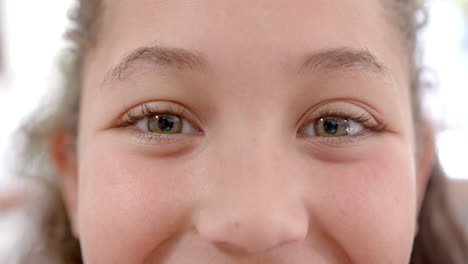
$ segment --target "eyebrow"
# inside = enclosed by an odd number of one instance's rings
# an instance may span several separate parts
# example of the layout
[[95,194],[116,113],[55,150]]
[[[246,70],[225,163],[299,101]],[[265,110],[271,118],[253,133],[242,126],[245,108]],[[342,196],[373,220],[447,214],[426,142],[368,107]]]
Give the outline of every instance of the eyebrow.
[[345,47],[341,48],[330,49],[317,52],[307,56],[300,68],[299,72],[302,73],[313,70],[320,69],[331,71],[356,69],[361,70],[383,73],[386,71],[386,67],[366,48],[362,49],[355,49]]
[[116,65],[105,77],[104,82],[111,80],[122,80],[131,68],[141,63],[148,63],[148,64],[166,68],[173,68],[180,71],[189,70],[198,70],[202,71],[207,67],[204,59],[199,53],[190,51],[183,49],[158,46],[148,46],[139,48],[131,52],[123,58],[121,62]]
[[[181,71],[204,71],[207,67],[207,63],[203,56],[198,52],[177,48],[158,46],[140,47],[126,55],[121,62],[111,69],[104,79],[104,83],[111,80],[123,80],[128,71],[142,63],[146,63],[165,68],[172,68]],[[299,65],[299,73],[305,73],[311,71],[323,70],[330,71],[357,70],[362,71],[384,73],[386,68],[367,48],[361,49],[355,49],[346,47],[323,50],[315,52],[306,56],[302,64]]]

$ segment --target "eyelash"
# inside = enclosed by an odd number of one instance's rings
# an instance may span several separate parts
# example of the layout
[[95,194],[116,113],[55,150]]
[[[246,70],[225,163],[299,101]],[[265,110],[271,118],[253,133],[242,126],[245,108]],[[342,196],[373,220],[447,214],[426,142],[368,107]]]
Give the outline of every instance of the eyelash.
[[326,110],[320,112],[309,119],[299,130],[297,135],[308,138],[312,138],[310,137],[304,136],[300,133],[303,128],[322,118],[328,118],[332,117],[337,118],[349,120],[356,122],[360,124],[364,127],[364,130],[354,135],[345,136],[341,137],[312,137],[319,140],[332,143],[349,143],[354,142],[359,139],[363,137],[367,136],[366,133],[362,133],[366,130],[377,133],[385,130],[386,126],[376,121],[371,121],[374,119],[368,114],[354,115],[340,111]]
[[[187,110],[182,107],[177,107],[172,105],[168,105],[157,107],[153,107],[147,104],[144,104],[127,112],[117,123],[116,127],[123,128],[134,126],[137,122],[142,120],[142,119],[158,115],[172,115],[177,116],[188,121],[198,130],[192,119],[188,118]],[[340,111],[324,110],[313,116],[315,118],[310,118],[297,132],[299,136],[310,138],[306,136],[301,135],[301,130],[305,127],[322,118],[332,117],[337,118],[351,120],[360,124],[364,127],[365,130],[369,130],[373,132],[380,132],[385,130],[385,126],[376,121],[372,121],[373,119],[369,114],[353,115]],[[135,127],[136,135],[139,141],[145,141],[149,142],[165,140],[169,141],[173,139],[174,135],[155,134],[139,131]],[[330,137],[326,138],[322,137],[314,137],[328,142],[335,143],[341,142],[342,143],[351,142],[363,137],[366,133],[360,132],[354,135],[339,137]]]
[[370,120],[374,119],[367,114],[356,115],[354,116],[348,113],[331,111],[327,110],[328,111],[323,111],[318,114],[315,118],[309,120],[306,124],[309,124],[314,121],[322,118],[333,117],[343,119],[351,120],[357,122],[361,124],[367,129],[378,132],[384,130],[385,126],[377,122],[373,122]]
[[180,142],[180,139],[174,138],[174,135],[158,134],[154,133],[150,133],[142,131],[135,127],[136,123],[146,118],[152,117],[158,115],[171,115],[180,117],[180,118],[188,121],[198,132],[199,130],[195,124],[192,119],[188,118],[187,110],[182,107],[175,106],[171,105],[157,106],[152,106],[148,104],[144,104],[140,106],[131,110],[124,115],[121,120],[117,122],[116,127],[121,128],[131,128],[134,132],[134,137],[135,142],[143,144],[149,144],[154,143],[159,144]]
[[[171,105],[166,106],[162,107],[152,107],[146,104],[144,104],[139,107],[139,110],[131,110],[124,115],[122,119],[117,126],[120,127],[127,127],[133,125],[137,122],[145,118],[146,118],[158,115],[171,115],[178,116],[191,122],[192,123],[190,119],[186,118],[187,114],[185,109],[181,107],[175,107]],[[135,111],[139,112],[138,114],[134,114]]]

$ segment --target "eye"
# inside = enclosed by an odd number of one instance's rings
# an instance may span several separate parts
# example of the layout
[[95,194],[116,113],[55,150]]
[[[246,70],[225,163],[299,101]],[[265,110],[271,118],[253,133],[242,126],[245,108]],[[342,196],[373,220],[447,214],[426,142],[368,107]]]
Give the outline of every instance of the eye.
[[195,120],[192,114],[182,106],[174,103],[159,101],[146,103],[129,110],[116,124],[116,127],[124,128],[131,127],[135,128],[142,135],[146,138],[160,138],[163,136],[170,136],[180,134],[194,134],[199,135],[200,131],[197,127],[193,125],[192,120]]
[[146,132],[157,134],[173,134],[194,133],[195,129],[191,123],[184,119],[180,116],[167,114],[163,114],[157,115],[151,117],[147,117],[140,120],[135,123],[135,127]]
[[351,119],[336,117],[324,117],[315,120],[311,122],[307,125],[301,129],[300,134],[307,137],[339,137],[350,136],[358,133],[364,130],[365,126],[361,122],[355,121]]

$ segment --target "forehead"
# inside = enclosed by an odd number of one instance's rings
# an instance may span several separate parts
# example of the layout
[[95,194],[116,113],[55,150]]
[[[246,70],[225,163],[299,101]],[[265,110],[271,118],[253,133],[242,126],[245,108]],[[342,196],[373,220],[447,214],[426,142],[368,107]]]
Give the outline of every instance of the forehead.
[[[385,11],[379,0],[219,0],[106,0],[105,4],[102,34],[125,42],[134,38],[132,42],[136,42],[163,41],[170,42],[171,46],[184,45],[218,47],[232,46],[238,50],[243,48],[251,49],[252,45],[264,48],[274,48],[289,47],[293,45],[301,45],[312,48],[331,45],[335,42],[365,46],[371,41],[385,41],[387,32],[381,32],[383,28],[389,27],[385,20]],[[122,39],[125,32],[126,38]]]
[[105,0],[104,10],[97,48],[102,63],[108,68],[119,63],[123,56],[140,47],[156,45],[197,51],[207,56],[208,62],[216,68],[231,66],[227,71],[238,70],[240,65],[249,65],[253,68],[263,68],[282,63],[283,68],[297,62],[292,59],[316,51],[347,47],[357,50],[368,49],[387,65],[394,73],[404,79],[407,71],[398,33],[387,20],[386,9],[380,0],[204,0]]

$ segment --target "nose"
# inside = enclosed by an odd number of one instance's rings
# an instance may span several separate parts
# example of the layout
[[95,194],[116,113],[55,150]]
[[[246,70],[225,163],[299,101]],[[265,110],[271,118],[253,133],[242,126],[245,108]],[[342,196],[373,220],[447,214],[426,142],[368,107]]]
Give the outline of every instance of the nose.
[[221,209],[213,209],[200,212],[197,224],[197,230],[204,239],[222,248],[238,252],[251,253],[257,253],[267,251],[287,244],[304,240],[307,234],[307,217],[303,214],[296,214],[289,212],[291,208],[278,208],[270,212],[267,212],[261,208],[252,208],[252,205],[246,205],[251,208],[249,212],[233,207],[228,207]]
[[284,164],[280,165],[272,156],[263,152],[250,155],[237,156],[236,162],[232,162],[217,173],[218,182],[210,188],[210,193],[199,208],[195,222],[196,228],[200,236],[205,240],[215,245],[219,248],[237,252],[250,253],[257,253],[267,251],[288,244],[304,240],[307,236],[309,219],[304,204],[301,200],[297,181],[291,180],[290,172],[295,171]]

